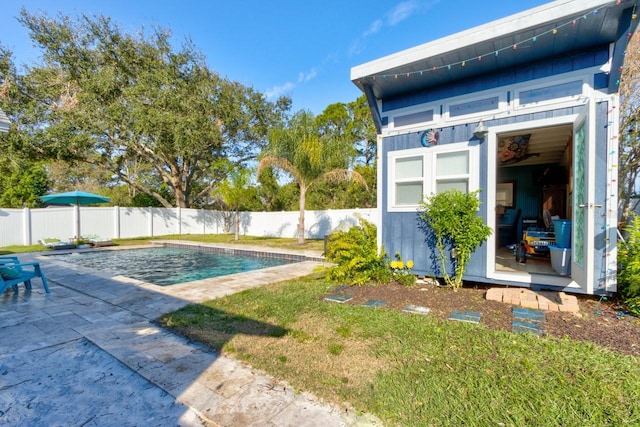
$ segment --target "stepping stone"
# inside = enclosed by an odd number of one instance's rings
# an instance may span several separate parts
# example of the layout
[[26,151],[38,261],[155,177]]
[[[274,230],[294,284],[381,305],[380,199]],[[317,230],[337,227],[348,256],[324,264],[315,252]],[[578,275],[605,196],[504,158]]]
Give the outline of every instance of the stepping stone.
[[528,332],[541,337],[544,333],[542,326],[540,324],[518,320],[512,320],[512,331],[522,333]]
[[362,304],[362,305],[366,307],[382,307],[387,305],[388,304],[384,301],[378,300],[369,300]]
[[481,312],[468,311],[464,311],[454,310],[451,314],[448,319],[451,320],[466,322],[473,323],[479,323],[481,316]]
[[343,295],[332,295],[325,297],[324,300],[332,302],[340,303],[344,303],[351,300],[352,298],[351,296]]
[[546,321],[544,311],[541,310],[531,309],[520,307],[513,307],[512,311],[516,319],[520,319],[538,322],[542,322]]
[[414,305],[408,305],[404,307],[403,311],[406,312],[416,314],[426,315],[430,313],[430,309],[426,307]]

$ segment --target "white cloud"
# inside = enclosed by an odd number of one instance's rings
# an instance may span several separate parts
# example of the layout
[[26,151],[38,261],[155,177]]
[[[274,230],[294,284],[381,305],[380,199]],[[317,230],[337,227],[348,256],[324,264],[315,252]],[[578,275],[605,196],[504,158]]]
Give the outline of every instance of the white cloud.
[[[299,85],[306,83],[312,80],[317,77],[318,71],[316,67],[306,72],[299,72],[298,77],[295,83],[291,82],[287,82],[281,85],[270,88],[265,91],[265,95],[267,99],[272,99],[289,93]],[[325,59],[324,63],[329,59]]]
[[408,18],[419,9],[419,3],[414,0],[409,0],[398,4],[391,11],[387,13],[387,25],[392,27],[396,25],[402,21]]
[[364,42],[360,39],[356,39],[358,40],[353,41],[350,46],[347,52],[349,58],[350,57],[351,57],[358,54],[362,51],[364,47]]
[[295,86],[296,85],[290,82],[286,82],[285,84],[278,86],[273,87],[265,91],[265,95],[267,99],[276,98],[292,90]]
[[376,33],[380,31],[380,30],[383,26],[383,21],[380,19],[378,19],[371,23],[371,24],[369,28],[364,32],[362,36],[365,37]]
[[417,13],[422,13],[429,9],[441,0],[430,0],[426,1],[412,0],[407,0],[399,3],[385,14],[384,18],[380,18],[373,21],[369,26],[356,40],[352,42],[348,50],[348,56],[350,57],[359,53],[364,49],[365,39],[379,32],[386,27],[393,27]]
[[299,73],[298,82],[299,83],[305,83],[313,79],[317,76],[317,70],[314,68],[309,71],[310,72],[305,73],[301,72]]

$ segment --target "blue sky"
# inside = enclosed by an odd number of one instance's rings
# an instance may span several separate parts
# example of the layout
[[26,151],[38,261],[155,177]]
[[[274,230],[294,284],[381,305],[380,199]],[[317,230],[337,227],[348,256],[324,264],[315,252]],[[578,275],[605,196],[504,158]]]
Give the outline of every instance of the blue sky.
[[222,75],[249,86],[272,97],[284,94],[292,97],[294,110],[307,109],[318,115],[328,104],[354,101],[361,93],[350,81],[351,67],[412,47],[547,3],[547,0],[494,0],[481,2],[476,0],[410,0],[400,1],[380,0],[372,1],[350,0],[257,0],[211,1],[119,0],[98,1],[90,0],[16,0],[2,3],[0,17],[0,42],[14,52],[14,59],[17,65],[33,63],[38,57],[38,51],[33,48],[27,32],[15,19],[23,5],[31,13],[43,12],[54,16],[60,13],[74,17],[84,14],[109,16],[127,32],[135,32],[143,27],[161,26],[172,30],[176,46],[189,37],[204,55],[210,67]]

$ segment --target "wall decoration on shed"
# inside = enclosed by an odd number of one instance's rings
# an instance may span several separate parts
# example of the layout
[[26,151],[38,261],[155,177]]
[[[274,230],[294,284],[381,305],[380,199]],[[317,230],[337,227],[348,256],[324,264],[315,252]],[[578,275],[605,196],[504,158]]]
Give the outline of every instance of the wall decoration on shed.
[[427,129],[426,131],[422,133],[421,138],[421,144],[425,147],[429,147],[437,145],[439,140],[439,133],[437,130],[433,129]]
[[516,163],[528,157],[527,153],[529,141],[531,134],[522,135],[512,136],[500,139],[498,145],[498,157],[500,164],[504,165]]

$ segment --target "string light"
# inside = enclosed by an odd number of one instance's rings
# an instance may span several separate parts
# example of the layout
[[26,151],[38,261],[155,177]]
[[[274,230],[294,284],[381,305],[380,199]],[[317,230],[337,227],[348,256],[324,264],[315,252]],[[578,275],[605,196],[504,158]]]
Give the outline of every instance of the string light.
[[[518,50],[519,46],[525,45],[530,42],[537,42],[539,38],[550,34],[554,36],[558,34],[559,30],[565,27],[577,27],[577,19],[573,19],[562,24],[556,26],[552,29],[539,34],[509,46],[466,59],[456,62],[444,65],[437,66],[435,65],[425,69],[407,72],[405,77],[409,78],[413,75],[420,75],[422,76],[425,71],[430,71],[434,72],[443,69],[451,70],[455,66],[465,67],[470,62],[474,61],[481,62],[483,57],[493,54],[497,58],[502,50]],[[581,18],[586,20],[591,15],[598,15],[599,9],[597,8],[585,14]],[[631,17],[633,19],[637,19],[636,5],[634,5]],[[623,1],[617,0],[615,4],[620,5]],[[627,34],[627,38],[630,39],[632,35],[631,33]],[[397,79],[399,75],[396,74],[393,76]],[[386,79],[386,74],[381,76]],[[375,79],[375,75],[369,77]],[[623,54],[626,54],[626,50]]]

